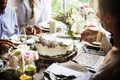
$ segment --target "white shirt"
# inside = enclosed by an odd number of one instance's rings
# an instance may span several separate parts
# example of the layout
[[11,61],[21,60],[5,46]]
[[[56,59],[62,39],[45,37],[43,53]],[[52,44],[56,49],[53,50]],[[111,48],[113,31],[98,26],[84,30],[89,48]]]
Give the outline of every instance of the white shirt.
[[18,23],[20,26],[23,25],[28,25],[26,24],[31,25],[41,25],[43,23],[48,23],[50,19],[51,15],[51,10],[52,12],[51,7],[51,0],[34,0],[34,18],[32,19],[30,19],[31,15],[31,9],[29,4],[29,0],[20,0],[17,7],[18,13]]
[[18,36],[19,32],[19,29],[16,16],[15,12],[13,11],[11,7],[7,5],[5,9],[3,15],[1,12],[0,17],[0,39],[4,39],[2,38],[8,39],[13,37],[14,36]]

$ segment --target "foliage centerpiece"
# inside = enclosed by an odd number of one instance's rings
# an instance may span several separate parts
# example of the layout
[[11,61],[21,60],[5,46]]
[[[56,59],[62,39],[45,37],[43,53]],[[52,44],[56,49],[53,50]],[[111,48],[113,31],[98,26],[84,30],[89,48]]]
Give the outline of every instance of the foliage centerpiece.
[[74,19],[72,17],[72,9],[71,9],[66,12],[61,12],[53,18],[55,19],[55,20],[63,22],[65,25],[66,23],[67,29],[67,34],[71,37],[75,36],[74,35],[74,33],[71,29],[74,22]]

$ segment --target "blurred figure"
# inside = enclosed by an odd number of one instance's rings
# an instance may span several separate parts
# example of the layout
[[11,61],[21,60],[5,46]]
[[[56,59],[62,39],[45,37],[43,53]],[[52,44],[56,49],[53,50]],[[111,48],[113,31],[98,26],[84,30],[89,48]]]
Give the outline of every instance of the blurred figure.
[[20,26],[20,29],[22,32],[23,28],[26,28],[27,34],[34,34],[41,33],[40,26],[47,25],[48,25],[49,19],[50,21],[51,13],[51,0],[20,0],[17,7],[18,13],[18,22]]
[[15,12],[13,11],[11,7],[7,5],[7,1],[9,0],[0,0],[0,39],[11,39],[18,36],[19,32],[19,29],[16,16]]
[[120,75],[119,77],[120,71],[120,40],[119,42],[120,38],[120,31],[119,33],[120,27],[120,13],[119,8],[120,10],[120,5],[118,4],[120,4],[119,0],[98,0],[99,3],[98,6],[99,13],[98,11],[100,21],[103,26],[104,26],[106,30],[112,32],[114,36],[114,44],[113,46],[107,54],[103,65],[101,69],[94,75],[92,80],[120,80]]
[[19,0],[8,0],[8,6],[9,4],[16,13],[17,15],[17,7]]
[[8,4],[13,7],[16,7],[19,1],[20,0],[8,0]]
[[90,25],[88,26],[81,32],[80,37],[81,35],[80,41],[83,41],[81,40],[86,41],[92,44],[95,42],[101,43],[100,49],[101,48],[104,52],[105,54],[111,49],[113,44],[114,44],[113,35],[109,32],[104,29],[101,25]]

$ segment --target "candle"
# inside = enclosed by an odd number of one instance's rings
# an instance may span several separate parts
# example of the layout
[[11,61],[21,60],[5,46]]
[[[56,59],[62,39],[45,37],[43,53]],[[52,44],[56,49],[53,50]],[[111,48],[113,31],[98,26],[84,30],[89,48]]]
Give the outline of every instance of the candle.
[[50,29],[50,33],[55,33],[56,31],[56,21],[54,20],[50,20],[49,25]]

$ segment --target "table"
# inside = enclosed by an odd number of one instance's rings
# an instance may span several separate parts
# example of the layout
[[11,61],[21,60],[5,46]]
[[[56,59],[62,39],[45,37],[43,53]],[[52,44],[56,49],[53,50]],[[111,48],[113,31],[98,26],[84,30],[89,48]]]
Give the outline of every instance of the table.
[[[97,71],[97,70],[102,63],[104,59],[104,56],[100,54],[102,53],[98,51],[96,51],[93,49],[87,49],[84,44],[84,42],[79,42],[79,40],[77,37],[78,40],[75,39],[77,38],[73,39],[73,43],[74,43],[78,50],[77,51],[78,54],[71,60],[69,60],[74,62],[75,61],[79,64],[85,67],[90,70]],[[35,80],[43,80],[44,75],[43,72],[48,68],[46,67],[40,67],[40,71],[39,72],[35,74]],[[49,34],[51,35],[55,35],[55,36],[58,34]],[[67,37],[62,37],[58,36],[61,38],[65,38]],[[69,39],[71,39],[70,37]]]
[[[103,56],[102,52],[97,51],[93,49],[88,49],[84,46],[84,42],[79,42],[78,40],[74,42],[78,45],[76,45],[78,49],[78,54],[72,59],[73,63],[74,61],[79,64],[85,67],[92,72],[96,72],[99,68],[101,64],[102,64],[105,57],[106,56]],[[37,75],[36,80],[43,80],[44,73],[43,75],[43,72],[48,68],[41,68],[39,73],[37,73]]]

